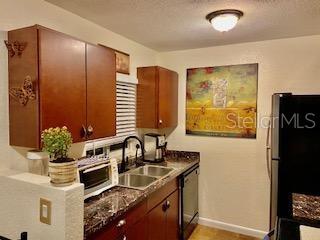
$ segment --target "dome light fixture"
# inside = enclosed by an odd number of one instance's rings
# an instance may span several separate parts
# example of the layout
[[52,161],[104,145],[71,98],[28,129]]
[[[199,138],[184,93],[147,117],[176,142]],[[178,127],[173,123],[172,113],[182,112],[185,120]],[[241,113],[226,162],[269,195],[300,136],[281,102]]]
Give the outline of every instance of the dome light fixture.
[[215,30],[222,32],[226,32],[234,28],[236,25],[239,19],[243,16],[243,12],[238,10],[231,9],[227,9],[225,10],[221,10],[210,13],[206,16],[206,18],[212,25]]

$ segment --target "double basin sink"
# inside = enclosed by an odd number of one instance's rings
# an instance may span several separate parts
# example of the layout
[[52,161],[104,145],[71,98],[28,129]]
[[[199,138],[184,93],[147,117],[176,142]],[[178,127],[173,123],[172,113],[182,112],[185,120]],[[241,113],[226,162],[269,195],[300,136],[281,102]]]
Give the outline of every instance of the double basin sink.
[[175,168],[164,167],[162,166],[146,165],[129,171],[119,176],[119,181],[118,185],[124,187],[125,187],[142,190],[146,189],[157,181],[162,179],[169,175],[174,169]]

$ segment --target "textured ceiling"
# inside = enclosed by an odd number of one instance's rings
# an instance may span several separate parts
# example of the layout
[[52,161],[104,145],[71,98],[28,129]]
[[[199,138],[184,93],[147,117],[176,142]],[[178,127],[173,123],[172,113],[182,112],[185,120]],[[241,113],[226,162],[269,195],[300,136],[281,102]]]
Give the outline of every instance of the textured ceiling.
[[[45,0],[83,17],[104,27],[110,30],[158,51],[165,51],[196,48],[245,42],[266,40],[299,36],[320,34],[320,0]],[[209,12],[226,8],[233,8],[243,11],[244,15],[239,22],[236,28],[226,33],[221,33],[214,30],[206,20],[205,17]]]

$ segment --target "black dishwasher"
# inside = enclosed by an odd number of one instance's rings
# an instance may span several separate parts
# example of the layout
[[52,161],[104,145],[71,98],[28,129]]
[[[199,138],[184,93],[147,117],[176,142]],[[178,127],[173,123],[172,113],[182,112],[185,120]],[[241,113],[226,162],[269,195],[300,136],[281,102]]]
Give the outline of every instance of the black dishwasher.
[[180,214],[179,222],[180,226],[180,240],[184,240],[188,239],[191,234],[196,226],[198,222],[199,216],[198,209],[199,211],[198,202],[198,191],[199,163],[191,168],[181,175],[180,180],[179,186],[180,194],[180,202],[179,206]]

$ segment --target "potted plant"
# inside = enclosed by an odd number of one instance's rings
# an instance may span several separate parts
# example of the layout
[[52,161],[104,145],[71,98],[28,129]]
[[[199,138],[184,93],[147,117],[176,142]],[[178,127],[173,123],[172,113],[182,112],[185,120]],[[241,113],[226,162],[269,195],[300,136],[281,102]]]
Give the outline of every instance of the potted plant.
[[65,126],[61,128],[58,127],[46,129],[41,133],[41,138],[43,145],[43,151],[48,152],[50,158],[49,165],[49,175],[51,179],[51,184],[58,186],[64,186],[71,185],[75,181],[76,177],[76,170],[77,168],[75,159],[71,158],[68,158],[68,151],[72,143],[72,139],[71,134]]

